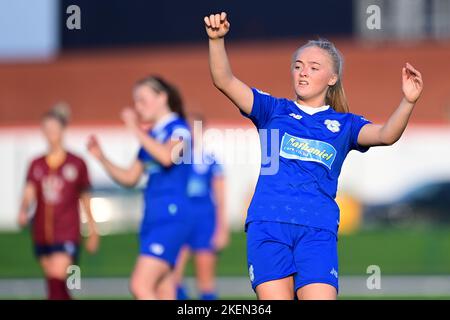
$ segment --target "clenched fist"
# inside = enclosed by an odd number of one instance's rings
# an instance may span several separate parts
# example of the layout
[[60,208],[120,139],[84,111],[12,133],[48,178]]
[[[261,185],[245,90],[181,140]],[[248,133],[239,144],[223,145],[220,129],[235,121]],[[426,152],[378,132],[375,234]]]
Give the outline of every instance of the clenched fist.
[[211,14],[208,18],[208,16],[204,17],[205,26],[208,37],[212,40],[222,38],[227,34],[230,28],[230,24],[228,20],[227,19],[227,13],[223,12],[219,14]]

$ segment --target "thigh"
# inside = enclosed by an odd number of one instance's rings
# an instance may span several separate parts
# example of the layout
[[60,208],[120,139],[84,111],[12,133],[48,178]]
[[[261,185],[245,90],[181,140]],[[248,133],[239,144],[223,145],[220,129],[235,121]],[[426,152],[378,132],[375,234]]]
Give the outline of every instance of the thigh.
[[294,281],[293,276],[289,276],[284,278],[265,282],[258,285],[255,290],[257,295],[258,300],[294,300],[294,293],[293,289],[294,285]]
[[46,277],[50,277],[51,273],[51,270],[50,259],[48,255],[41,255],[39,256],[38,257],[39,263],[42,269],[44,274]]
[[332,285],[324,283],[313,283],[304,286],[298,289],[296,294],[299,300],[336,300],[337,296],[337,289]]
[[190,257],[190,251],[188,246],[183,246],[180,251],[176,260],[176,264],[174,270],[175,277],[175,281],[178,285],[182,282],[184,274],[185,267]]
[[296,243],[294,250],[295,262],[297,269],[297,273],[294,278],[295,282],[295,289],[303,298],[314,299],[328,298],[336,295],[338,290],[338,265],[337,242],[337,238],[332,232],[322,229],[298,226],[298,228],[302,228],[307,230],[302,231],[303,236]]
[[161,279],[158,284],[157,289],[157,298],[160,300],[175,300],[176,298],[176,289],[175,276],[173,272],[167,272]]
[[152,256],[142,255],[137,258],[135,266],[132,275],[131,279],[132,283],[145,284],[149,287],[155,286],[162,280],[164,276],[170,273],[171,269],[169,264],[163,260]]
[[[284,279],[296,273],[296,269],[291,244],[290,246],[289,230],[286,229],[286,224],[274,222],[252,222],[248,225],[247,232],[247,254],[249,274],[253,290],[265,282]],[[291,295],[294,291],[293,283],[290,289]],[[283,284],[288,280],[283,280]]]
[[67,276],[68,266],[72,265],[73,261],[72,257],[68,254],[64,252],[53,252],[48,256],[49,262],[49,273],[48,275],[53,278],[61,279],[65,279]]

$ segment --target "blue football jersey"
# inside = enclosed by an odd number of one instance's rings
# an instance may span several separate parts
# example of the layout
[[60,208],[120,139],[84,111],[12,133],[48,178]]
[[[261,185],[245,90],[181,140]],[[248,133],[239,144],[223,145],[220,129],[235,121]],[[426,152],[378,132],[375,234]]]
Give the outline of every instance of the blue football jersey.
[[245,116],[250,118],[259,131],[261,150],[261,169],[255,192],[248,210],[246,225],[252,221],[273,221],[304,225],[330,230],[336,234],[339,226],[339,208],[335,200],[339,176],[344,159],[351,150],[357,150],[363,153],[369,149],[358,145],[357,140],[360,129],[366,124],[371,122],[356,114],[335,112],[331,107],[313,114],[306,113],[292,100],[277,98],[256,89],[252,89],[254,98],[251,114]]
[[[191,165],[180,159],[179,163],[173,164],[169,167],[165,167],[157,161],[141,146],[137,158],[143,163],[148,179],[147,184],[144,190],[144,222],[148,220],[155,220],[175,216],[179,213],[180,206],[184,206],[187,200],[186,195],[186,188]],[[165,143],[172,139],[181,140],[185,141],[187,148],[184,149],[190,154],[184,154],[185,157],[191,157],[191,137],[190,130],[185,120],[172,113],[150,130],[148,134],[161,143]]]
[[209,153],[204,153],[202,159],[201,163],[193,163],[191,167],[191,171],[188,179],[187,194],[190,199],[195,211],[208,212],[214,208],[213,189],[213,178],[223,175],[223,168],[217,161],[214,155]]

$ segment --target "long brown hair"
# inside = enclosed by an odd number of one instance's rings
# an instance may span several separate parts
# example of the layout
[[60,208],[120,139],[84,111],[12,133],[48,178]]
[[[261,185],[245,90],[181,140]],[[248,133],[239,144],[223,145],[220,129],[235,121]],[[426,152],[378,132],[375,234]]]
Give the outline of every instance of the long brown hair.
[[333,68],[335,73],[338,77],[337,82],[333,86],[329,86],[326,95],[325,100],[325,104],[330,105],[336,112],[347,113],[349,112],[349,108],[342,82],[343,64],[343,59],[342,55],[332,42],[325,39],[320,39],[316,40],[310,40],[304,45],[297,49],[293,55],[292,64],[294,63],[299,52],[303,49],[310,47],[317,47],[326,51],[329,55],[333,63]]
[[147,85],[151,88],[157,93],[164,92],[168,95],[168,105],[171,111],[177,113],[181,118],[186,119],[185,113],[184,111],[182,98],[177,88],[173,85],[165,80],[161,77],[156,75],[152,75],[139,80],[136,82],[135,87],[143,85]]

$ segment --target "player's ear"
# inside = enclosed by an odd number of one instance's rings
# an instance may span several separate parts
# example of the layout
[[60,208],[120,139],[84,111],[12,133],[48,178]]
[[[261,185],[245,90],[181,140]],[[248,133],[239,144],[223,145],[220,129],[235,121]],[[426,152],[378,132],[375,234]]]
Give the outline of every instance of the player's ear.
[[337,82],[338,80],[338,76],[337,74],[333,74],[330,78],[328,82],[329,87],[330,86],[334,86]]

